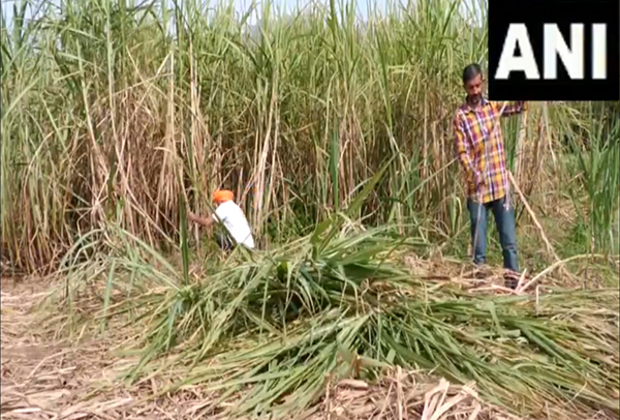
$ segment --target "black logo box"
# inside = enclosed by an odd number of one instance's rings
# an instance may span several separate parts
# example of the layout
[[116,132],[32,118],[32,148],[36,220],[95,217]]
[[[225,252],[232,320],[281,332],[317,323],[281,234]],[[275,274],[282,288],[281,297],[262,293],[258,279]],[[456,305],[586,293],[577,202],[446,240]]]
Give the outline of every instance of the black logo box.
[[[620,72],[619,68],[620,36],[620,0],[489,0],[488,21],[488,57],[489,61],[488,88],[489,99],[499,101],[620,101]],[[557,55],[557,78],[553,80],[544,80],[543,45],[544,23],[557,24],[567,45],[571,46],[570,25],[574,23],[584,24],[584,78],[580,80],[570,80],[561,58]],[[524,72],[511,72],[508,79],[499,80],[495,78],[510,23],[523,23],[527,27],[530,41],[539,72],[540,79],[527,80]],[[605,23],[607,27],[607,79],[597,80],[591,79],[592,23]],[[521,55],[518,47],[514,55]]]

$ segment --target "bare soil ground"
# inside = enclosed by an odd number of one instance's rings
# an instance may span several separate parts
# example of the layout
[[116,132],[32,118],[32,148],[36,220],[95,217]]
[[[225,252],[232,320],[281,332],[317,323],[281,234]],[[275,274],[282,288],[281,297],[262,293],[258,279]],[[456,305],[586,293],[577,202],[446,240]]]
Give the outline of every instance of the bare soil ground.
[[1,316],[1,417],[8,419],[64,419],[68,420],[87,419],[128,419],[189,418],[175,415],[174,401],[146,402],[147,392],[138,388],[130,390],[116,385],[115,375],[120,367],[129,361],[116,357],[109,352],[112,343],[105,340],[82,340],[76,345],[55,336],[55,319],[41,320],[32,309],[47,295],[49,286],[30,280],[17,283],[2,278]]

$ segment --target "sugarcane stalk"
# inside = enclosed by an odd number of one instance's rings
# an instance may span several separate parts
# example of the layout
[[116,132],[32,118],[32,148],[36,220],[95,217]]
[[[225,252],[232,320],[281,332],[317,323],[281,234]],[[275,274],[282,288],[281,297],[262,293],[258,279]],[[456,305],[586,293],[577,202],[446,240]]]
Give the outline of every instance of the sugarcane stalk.
[[515,179],[521,181],[520,176],[523,171],[523,157],[525,148],[524,143],[526,132],[528,116],[528,110],[526,109],[522,114],[520,118],[519,125],[519,129],[515,146],[516,150],[516,159],[514,169],[514,173]]

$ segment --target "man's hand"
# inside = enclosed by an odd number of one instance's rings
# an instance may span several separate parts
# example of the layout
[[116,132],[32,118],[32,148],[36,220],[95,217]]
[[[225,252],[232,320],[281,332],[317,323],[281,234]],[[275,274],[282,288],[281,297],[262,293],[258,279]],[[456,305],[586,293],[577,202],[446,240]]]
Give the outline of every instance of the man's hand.
[[480,192],[483,186],[484,187],[485,186],[485,182],[484,178],[480,172],[475,172],[474,175],[474,184],[476,191],[476,192]]
[[498,110],[503,108],[503,111],[500,116],[503,117],[507,117],[519,114],[523,112],[527,109],[527,103],[524,101],[516,101],[512,102],[505,102],[501,103],[497,103],[496,108]]
[[191,212],[188,212],[187,216],[189,220],[193,222],[206,227],[210,227],[213,223],[213,219],[211,218],[204,218],[197,215]]

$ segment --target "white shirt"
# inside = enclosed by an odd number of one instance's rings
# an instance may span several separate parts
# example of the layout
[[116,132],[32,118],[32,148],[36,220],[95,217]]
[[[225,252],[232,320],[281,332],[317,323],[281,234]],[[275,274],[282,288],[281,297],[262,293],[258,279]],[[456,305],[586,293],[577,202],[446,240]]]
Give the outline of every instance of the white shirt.
[[215,210],[213,217],[216,221],[221,221],[225,226],[228,231],[238,244],[242,244],[251,249],[254,249],[254,241],[252,236],[250,227],[242,210],[234,201],[226,201],[218,206]]

